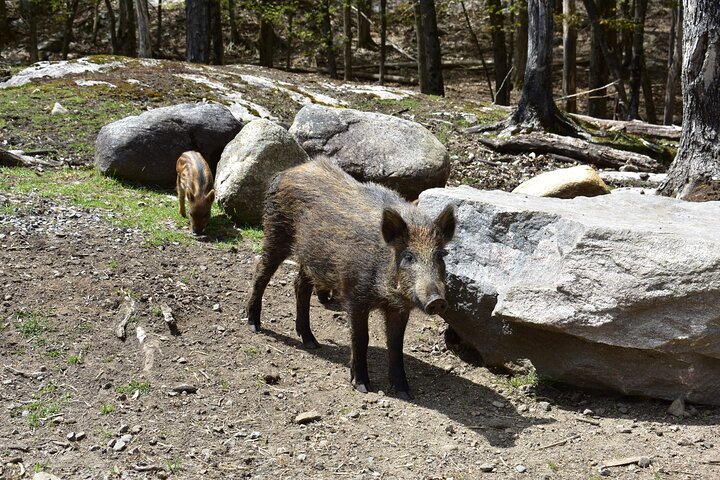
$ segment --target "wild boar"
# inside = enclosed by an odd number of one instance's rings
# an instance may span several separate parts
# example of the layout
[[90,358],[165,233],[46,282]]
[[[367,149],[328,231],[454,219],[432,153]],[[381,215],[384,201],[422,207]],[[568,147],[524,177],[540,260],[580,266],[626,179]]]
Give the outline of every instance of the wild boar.
[[187,217],[185,199],[189,204],[190,224],[192,232],[196,235],[201,235],[211,219],[211,210],[215,195],[213,176],[210,167],[200,153],[193,151],[183,152],[176,162],[177,182],[177,190],[180,216]]
[[310,327],[309,308],[313,287],[324,301],[330,292],[349,315],[351,327],[351,380],[358,391],[365,392],[371,390],[367,364],[369,313],[377,308],[384,313],[391,385],[402,399],[412,398],[406,377],[403,360],[403,339],[410,311],[416,307],[431,315],[443,313],[447,307],[445,296],[445,246],[453,237],[456,224],[454,208],[450,205],[432,220],[414,205],[403,200],[396,192],[374,183],[360,183],[329,161],[312,161],[282,172],[274,178],[266,194],[263,217],[264,237],[262,255],[257,266],[248,306],[248,322],[252,331],[259,332],[263,293],[274,272],[287,257],[294,255],[299,265],[299,271],[295,284],[297,316],[296,329],[306,348],[319,347]]

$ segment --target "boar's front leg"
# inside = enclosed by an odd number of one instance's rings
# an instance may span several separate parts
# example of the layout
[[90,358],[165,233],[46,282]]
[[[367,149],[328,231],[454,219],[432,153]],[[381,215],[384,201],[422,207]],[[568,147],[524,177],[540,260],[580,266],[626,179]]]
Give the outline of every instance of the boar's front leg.
[[394,387],[400,399],[409,400],[413,398],[409,388],[404,367],[403,348],[405,330],[409,319],[409,312],[392,309],[388,309],[384,311],[386,326],[386,337],[389,360],[389,380],[392,387]]
[[368,393],[371,389],[367,364],[367,356],[369,340],[368,321],[369,311],[361,308],[351,307],[346,309],[350,315],[351,323],[351,381],[356,389],[363,393]]
[[185,198],[186,192],[182,185],[182,180],[180,175],[177,176],[176,188],[178,197],[179,207],[179,212],[182,217],[187,218],[186,210],[185,205]]
[[310,308],[310,301],[313,289],[313,285],[310,277],[306,274],[301,266],[299,273],[295,281],[296,303],[296,330],[298,334],[302,339],[304,346],[309,349],[314,349],[320,346],[311,331],[309,310]]

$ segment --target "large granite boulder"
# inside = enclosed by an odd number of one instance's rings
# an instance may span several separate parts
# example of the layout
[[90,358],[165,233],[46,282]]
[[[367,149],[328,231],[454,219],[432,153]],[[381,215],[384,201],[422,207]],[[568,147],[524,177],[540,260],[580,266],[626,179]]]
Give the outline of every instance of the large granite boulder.
[[579,196],[594,196],[607,194],[611,191],[594,168],[586,165],[578,166],[555,170],[542,173],[524,182],[514,189],[512,193],[518,193],[537,196],[569,199]]
[[140,115],[127,117],[104,126],[100,131],[96,140],[95,166],[104,174],[149,185],[174,186],[176,181],[175,165],[178,158],[184,151],[193,150],[200,152],[214,171],[225,145],[233,139],[243,126],[226,107],[216,104],[198,103],[196,104],[183,104],[151,110]]
[[424,191],[418,205],[433,215],[450,203],[456,205],[459,222],[455,241],[450,244],[447,258],[449,311],[443,317],[464,340],[475,347],[488,365],[503,365],[518,359],[529,359],[541,375],[583,387],[610,389],[626,394],[671,399],[680,397],[693,402],[720,405],[720,222],[720,202],[693,203],[662,197],[624,193],[569,200],[535,197],[462,187]]
[[260,225],[262,219],[264,195],[272,178],[279,172],[309,160],[308,156],[289,133],[279,125],[263,118],[249,122],[225,148],[217,168],[215,180],[216,198],[227,214],[238,224]]
[[312,159],[330,158],[347,172],[360,181],[372,181],[388,186],[410,200],[416,199],[420,192],[428,188],[444,186],[449,176],[450,168],[449,156],[445,148],[432,133],[417,123],[384,114],[306,104],[297,114],[289,131]]

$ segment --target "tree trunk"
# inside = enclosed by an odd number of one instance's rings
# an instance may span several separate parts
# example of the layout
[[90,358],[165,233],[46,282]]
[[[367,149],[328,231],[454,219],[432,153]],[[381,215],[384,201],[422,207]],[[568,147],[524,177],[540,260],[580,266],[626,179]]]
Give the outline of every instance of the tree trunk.
[[691,200],[720,200],[720,3],[716,0],[684,0],[682,80],[683,110],[682,135],[677,155],[669,170],[667,178],[658,189],[659,194]]
[[344,80],[352,80],[352,16],[350,0],[343,0],[343,30],[344,34],[343,45],[344,73]]
[[133,0],[120,0],[119,4],[120,6],[119,25],[118,40],[120,48],[120,53],[123,55],[132,57],[136,56],[137,50],[134,5]]
[[288,31],[286,43],[287,43],[286,66],[286,70],[290,70],[292,62],[293,47],[294,39],[294,24],[295,10],[287,12],[286,16],[288,24]]
[[509,84],[507,77],[509,68],[507,62],[507,51],[504,30],[504,16],[502,10],[502,4],[501,0],[488,0],[487,5],[489,16],[495,73],[495,103],[499,105],[509,105]]
[[237,24],[236,9],[236,0],[228,0],[227,4],[228,6],[228,19],[230,27],[231,38],[231,42],[236,45],[240,43],[240,36]]
[[331,22],[330,5],[330,0],[323,0],[322,5],[322,21],[321,23],[322,33],[325,40],[325,47],[328,65],[328,73],[331,78],[338,78],[333,35]]
[[6,0],[0,0],[0,52],[4,49],[5,45],[9,42],[12,36],[10,25],[8,20],[7,11]]
[[357,0],[357,7],[358,13],[357,17],[358,31],[358,48],[369,49],[374,47],[371,34],[371,25],[369,20],[372,16],[372,0]]
[[186,57],[188,62],[209,64],[210,59],[210,48],[211,44],[210,29],[210,9],[209,0],[186,0],[185,4],[186,18]]
[[647,0],[635,0],[635,7],[633,23],[634,26],[633,31],[632,56],[630,74],[630,93],[628,113],[628,120],[639,119],[640,90],[642,83],[642,64],[644,36],[644,26],[647,4]]
[[679,2],[672,12],[672,26],[670,36],[668,55],[668,70],[664,102],[664,107],[663,124],[667,125],[671,125],[673,121],[675,102],[675,94],[681,69],[682,57],[683,35],[683,15],[682,6]]
[[162,45],[162,38],[163,28],[162,23],[163,15],[162,0],[158,0],[157,15],[157,25],[156,36],[155,49],[158,53],[161,49]]
[[634,0],[618,0],[618,5],[620,9],[620,17],[622,21],[619,50],[620,62],[624,71],[628,71],[630,68],[632,57],[633,35],[633,30],[627,26],[631,24],[633,17],[634,10],[633,5]]
[[387,0],[380,0],[380,57],[379,80],[379,84],[383,85],[385,81],[386,67],[385,68],[386,58],[386,47],[387,25]]
[[27,46],[30,63],[35,63],[39,61],[37,29],[38,18],[39,14],[38,7],[33,1],[27,0],[20,0],[19,6],[21,15],[24,21],[28,25],[29,35]]
[[275,32],[272,23],[264,18],[261,18],[260,23],[259,46],[259,59],[260,65],[270,68],[273,68],[274,58]]
[[553,0],[528,0],[529,33],[528,52],[528,59],[521,97],[517,108],[510,117],[510,124],[532,127],[540,127],[549,132],[557,133],[565,135],[577,135],[577,130],[571,122],[563,116],[554,103],[552,92],[552,43],[553,21]]
[[602,27],[602,19],[598,8],[594,0],[583,0],[588,16],[590,22],[592,35],[596,36],[604,60],[612,75],[617,82],[615,86],[618,96],[618,109],[622,112],[627,110],[627,98],[622,71],[614,52],[610,50],[608,38],[605,33]]
[[[608,84],[608,68],[606,63],[602,45],[606,41],[604,32],[600,29],[591,29],[590,48],[591,53],[589,71],[588,88],[595,91],[587,97],[588,115],[599,118],[605,118],[608,116],[607,107],[608,100],[607,95],[607,89],[601,87]],[[607,0],[599,0],[599,10],[601,17],[601,21],[606,19],[607,7]]]
[[526,0],[515,0],[517,7],[517,19],[516,23],[517,27],[513,51],[513,59],[512,63],[513,67],[512,80],[513,87],[520,89],[524,79],[524,74],[527,62],[528,26],[528,18]]
[[63,60],[67,60],[69,49],[69,45],[73,35],[73,26],[77,12],[79,0],[66,0],[64,5],[65,7],[65,19],[63,32],[62,49],[61,54]]
[[[92,38],[91,42],[94,47],[97,43],[97,37],[99,21],[99,12],[100,0],[94,0],[93,15],[92,34]],[[0,0],[1,2],[5,0]]]
[[[576,93],[576,62],[577,32],[574,24],[576,11],[576,7],[575,0],[563,0],[563,75],[562,86],[563,96],[567,97]],[[576,97],[572,97],[565,100],[565,110],[570,113],[577,112]]]
[[[495,103],[495,96],[488,67],[485,61],[481,46],[473,28],[463,0],[460,1],[467,27],[481,63],[486,77],[487,84],[492,102]],[[525,54],[525,61],[527,60],[527,56]]]
[[427,91],[427,60],[425,42],[426,38],[423,29],[422,11],[420,5],[420,0],[414,0],[415,31],[416,35],[417,53],[418,80],[421,92]]
[[111,0],[105,0],[105,3],[108,14],[111,39],[111,46],[113,55],[117,55],[120,53],[120,49],[119,42],[117,37],[116,24],[116,20]]
[[217,65],[224,65],[224,46],[222,30],[222,20],[220,0],[210,0],[209,13],[210,11],[210,24],[211,46],[211,63]]
[[152,53],[150,24],[147,0],[135,0],[135,8],[137,24],[138,54],[139,58],[152,58]]
[[441,49],[437,24],[435,4],[434,0],[420,0],[421,15],[422,21],[422,32],[425,38],[425,45],[427,77],[427,90],[421,92],[433,95],[444,96],[444,85],[442,71],[442,60]]
[[655,124],[658,123],[653,96],[651,79],[647,71],[644,53],[641,59],[641,75],[643,96],[645,103],[645,110],[647,118],[647,122]]

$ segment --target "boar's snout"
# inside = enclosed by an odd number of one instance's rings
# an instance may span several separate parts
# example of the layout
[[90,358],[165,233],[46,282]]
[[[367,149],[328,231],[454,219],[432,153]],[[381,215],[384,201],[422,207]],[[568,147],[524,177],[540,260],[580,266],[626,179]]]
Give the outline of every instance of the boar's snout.
[[429,315],[439,315],[445,312],[448,305],[446,300],[442,296],[435,294],[430,297],[428,301],[424,306],[424,311]]

